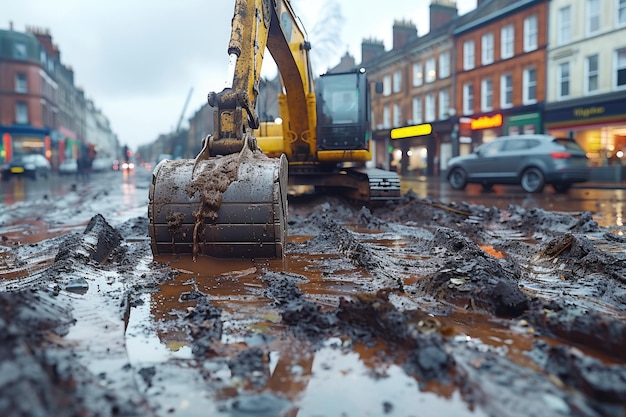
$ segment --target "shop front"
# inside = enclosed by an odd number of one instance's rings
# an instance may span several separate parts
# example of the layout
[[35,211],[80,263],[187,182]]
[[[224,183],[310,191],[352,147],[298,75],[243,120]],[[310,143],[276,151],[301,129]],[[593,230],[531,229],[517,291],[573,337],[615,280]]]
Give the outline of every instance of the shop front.
[[525,113],[509,115],[505,117],[503,131],[504,135],[532,134],[543,133],[541,113],[539,112],[531,112],[529,113]]
[[471,117],[465,117],[467,127],[463,130],[469,129],[472,144],[476,146],[485,143],[489,142],[497,137],[511,135],[543,133],[542,117],[542,113],[538,105],[507,109],[496,112],[492,112],[481,114],[476,114]]
[[[374,132],[373,136],[378,144],[375,149],[383,151],[388,158],[387,166],[379,155],[376,156],[376,164],[380,168],[396,171],[399,175],[416,177],[425,176],[431,177],[440,175],[441,168],[440,163],[442,154],[450,153],[451,143],[451,135],[453,124],[451,120],[445,120],[430,123],[406,126],[388,130],[381,130]],[[385,151],[382,144],[387,144]]]
[[[621,161],[626,150],[626,91],[616,93],[587,97],[562,103],[552,103],[546,106],[545,125],[548,133],[555,136],[566,136],[575,139],[581,147],[585,150],[593,168],[598,168],[623,165],[626,161]],[[592,174],[593,179],[603,179],[602,169],[596,169]],[[613,178],[613,174],[610,174],[609,178]]]
[[50,159],[51,149],[50,131],[47,129],[42,129],[30,127],[5,126],[0,128],[0,135],[1,139],[0,148],[0,162],[9,162],[15,154],[35,153],[39,153],[44,155]]

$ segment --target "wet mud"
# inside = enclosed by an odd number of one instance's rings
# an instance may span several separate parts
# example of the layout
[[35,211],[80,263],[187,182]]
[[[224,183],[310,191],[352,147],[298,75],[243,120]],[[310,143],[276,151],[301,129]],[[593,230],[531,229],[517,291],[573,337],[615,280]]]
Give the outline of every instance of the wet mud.
[[375,208],[357,207],[332,196],[307,196],[289,199],[288,240],[285,259],[222,260],[199,256],[151,256],[147,217],[139,216],[113,226],[105,213],[96,213],[86,225],[21,245],[0,224],[0,415],[7,416],[382,416],[626,416],[626,238],[615,227],[610,231],[595,222],[591,213],[566,214],[512,206],[502,209],[460,203],[448,204],[418,197],[409,191],[399,201]]

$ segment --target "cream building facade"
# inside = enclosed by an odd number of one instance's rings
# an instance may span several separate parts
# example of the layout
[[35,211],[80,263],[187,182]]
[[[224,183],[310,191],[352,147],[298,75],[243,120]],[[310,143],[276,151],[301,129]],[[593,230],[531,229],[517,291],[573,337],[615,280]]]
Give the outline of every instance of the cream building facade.
[[621,158],[626,150],[626,0],[551,0],[549,6],[549,38],[547,58],[547,96],[545,110],[545,127],[550,134],[572,136],[586,151],[594,168],[621,163]]

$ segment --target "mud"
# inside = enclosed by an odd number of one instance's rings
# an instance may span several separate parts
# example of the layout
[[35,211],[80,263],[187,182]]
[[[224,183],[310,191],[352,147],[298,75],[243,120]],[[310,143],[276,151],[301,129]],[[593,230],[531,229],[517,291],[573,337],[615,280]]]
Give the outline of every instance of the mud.
[[108,212],[95,213],[86,226],[77,226],[25,245],[0,226],[0,415],[7,416],[207,416],[416,416],[420,415],[529,416],[625,416],[626,380],[626,241],[622,235],[597,224],[590,213],[565,214],[511,205],[503,210],[464,203],[451,204],[420,198],[408,191],[399,202],[376,208],[356,207],[333,196],[290,198],[288,246],[284,260],[223,260],[177,256],[151,257],[147,217],[138,216],[114,225]]

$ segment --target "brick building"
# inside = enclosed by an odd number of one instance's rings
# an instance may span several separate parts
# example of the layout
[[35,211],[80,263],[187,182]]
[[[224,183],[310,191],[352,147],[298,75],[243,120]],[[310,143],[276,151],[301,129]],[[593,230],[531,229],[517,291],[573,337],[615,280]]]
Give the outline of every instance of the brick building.
[[[393,48],[387,52],[381,52],[382,43],[364,41],[362,45],[363,66],[367,68],[370,80],[374,83],[382,83],[382,94],[372,94],[373,132],[376,166],[396,170],[402,175],[438,175],[441,156],[447,153],[450,147],[455,115],[453,105],[454,90],[452,25],[457,15],[456,3],[449,0],[434,0],[430,6],[430,32],[418,38],[416,26],[407,20],[396,21],[393,27]],[[392,140],[391,130],[400,127],[414,128],[409,134]]]
[[117,137],[112,131],[107,118],[100,111],[91,100],[87,99],[83,91],[75,86],[73,69],[61,63],[61,54],[48,31],[36,28],[28,28],[24,33],[11,28],[0,32],[0,162],[9,162],[15,153],[41,153],[56,167],[65,159],[78,157],[80,152],[99,150],[98,154],[116,157],[119,147]]
[[476,9],[457,19],[454,31],[454,41],[456,53],[456,112],[460,117],[459,154],[469,153],[474,146],[491,140],[500,135],[523,133],[543,133],[543,107],[546,97],[546,64],[548,2],[544,0],[479,0]]

